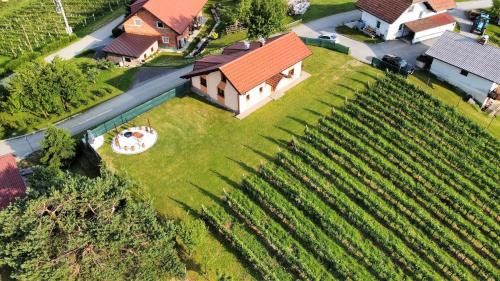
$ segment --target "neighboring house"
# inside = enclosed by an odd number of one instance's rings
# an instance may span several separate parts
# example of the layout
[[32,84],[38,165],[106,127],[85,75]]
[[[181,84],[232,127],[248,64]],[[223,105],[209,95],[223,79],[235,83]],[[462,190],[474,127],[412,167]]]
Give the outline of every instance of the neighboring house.
[[[202,9],[208,0],[138,0],[130,5],[130,13],[120,25],[124,33],[103,49],[109,59],[116,62],[121,56],[121,65],[133,65],[144,60],[144,55],[150,55],[150,51],[153,46],[155,52],[159,48],[175,50],[181,49],[186,46],[189,38],[195,29],[199,29],[204,21],[202,14]],[[145,40],[146,42],[137,45],[138,40]],[[157,41],[157,45],[153,45],[153,41]]]
[[392,40],[403,37],[414,43],[438,37],[448,30],[453,30],[456,23],[454,17],[447,13],[447,10],[457,7],[454,0],[358,0],[357,6],[362,12],[362,16],[361,20],[364,24],[363,28],[367,31],[374,32],[385,40]]
[[497,92],[500,84],[500,48],[486,44],[482,44],[474,39],[452,32],[445,32],[439,39],[425,54],[433,58],[430,71],[440,79],[456,86],[472,96],[476,100],[483,104],[488,96],[495,96],[495,99],[500,98],[498,95],[492,95]]
[[273,94],[281,94],[285,90],[298,82],[302,76],[302,61],[312,53],[294,32],[270,38],[266,41],[254,42],[241,42],[225,48],[221,55],[211,55],[196,61],[193,71],[181,77],[191,79],[192,89],[197,93],[203,95],[234,112],[238,114],[260,107],[268,101]]
[[18,197],[23,197],[26,193],[26,185],[23,179],[17,166],[15,157],[11,153],[6,155],[0,156],[0,211],[6,207]]

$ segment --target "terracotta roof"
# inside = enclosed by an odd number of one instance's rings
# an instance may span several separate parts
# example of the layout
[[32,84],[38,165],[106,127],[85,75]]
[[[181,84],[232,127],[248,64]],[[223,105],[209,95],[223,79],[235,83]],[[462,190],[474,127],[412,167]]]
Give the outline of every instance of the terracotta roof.
[[122,33],[119,37],[115,39],[102,50],[105,52],[110,53],[132,57],[137,58],[152,46],[157,40],[157,38],[152,36],[143,35],[127,33]]
[[26,186],[17,167],[15,158],[12,154],[8,154],[0,157],[0,210],[4,208],[14,201],[16,197],[20,197],[25,195],[26,190]]
[[220,70],[240,94],[243,94],[260,84],[266,81],[286,69],[303,60],[312,54],[311,52],[295,33],[292,32],[287,34],[271,38],[265,45],[254,49],[244,50],[227,55],[220,56],[224,62],[210,66],[204,69],[202,68],[195,69],[194,71],[182,76],[182,78],[188,78]]
[[279,73],[275,75],[267,80],[266,81],[267,84],[271,86],[273,90],[276,89],[277,86],[281,80],[285,77],[282,73]]
[[179,34],[182,34],[189,26],[208,1],[209,0],[139,0],[130,5],[131,13],[127,18],[129,18],[143,8],[148,11]]
[[451,24],[455,22],[455,18],[449,14],[447,13],[442,13],[433,16],[405,23],[406,27],[410,29],[410,30],[414,32],[418,32],[429,29],[445,25]]
[[456,2],[453,0],[429,0],[427,1],[434,11],[442,11],[455,8],[456,6]]
[[423,3],[427,2],[434,11],[441,11],[449,9],[454,8],[456,5],[454,0],[427,0],[429,1],[421,0],[358,0],[356,4],[358,8],[371,14],[388,23],[393,23],[413,4],[419,3]]

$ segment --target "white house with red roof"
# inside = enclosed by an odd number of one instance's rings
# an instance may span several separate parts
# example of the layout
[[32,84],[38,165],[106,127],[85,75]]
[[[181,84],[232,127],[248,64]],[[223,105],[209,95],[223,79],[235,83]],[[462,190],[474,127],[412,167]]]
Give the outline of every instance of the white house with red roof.
[[241,116],[244,112],[249,112],[261,106],[271,99],[271,96],[282,93],[303,79],[302,60],[313,54],[294,32],[270,38],[266,41],[262,40],[258,42],[241,42],[225,48],[221,55],[211,55],[196,61],[192,72],[182,76],[182,78],[191,79],[192,88],[194,92],[204,96]]
[[144,61],[153,53],[160,48],[175,50],[181,49],[186,46],[188,39],[195,29],[199,29],[203,20],[202,9],[208,0],[138,0],[130,5],[130,13],[125,19],[121,25],[123,29],[124,33],[117,38],[107,46],[103,50],[109,60],[125,65],[137,65]]
[[361,20],[364,25],[362,28],[366,31],[375,33],[385,40],[393,40],[398,38],[405,37],[413,43],[419,42],[441,36],[447,30],[452,31],[455,27],[456,21],[447,11],[456,7],[455,0],[358,0],[356,5],[362,12],[362,16]]

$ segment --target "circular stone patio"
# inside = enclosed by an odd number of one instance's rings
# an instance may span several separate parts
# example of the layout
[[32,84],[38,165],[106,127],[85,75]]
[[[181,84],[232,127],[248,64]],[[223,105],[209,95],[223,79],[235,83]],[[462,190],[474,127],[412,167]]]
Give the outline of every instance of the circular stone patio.
[[153,146],[157,140],[157,132],[152,128],[143,126],[141,127],[134,127],[124,130],[115,136],[112,141],[111,145],[114,152],[121,154],[132,155],[141,153],[147,150]]

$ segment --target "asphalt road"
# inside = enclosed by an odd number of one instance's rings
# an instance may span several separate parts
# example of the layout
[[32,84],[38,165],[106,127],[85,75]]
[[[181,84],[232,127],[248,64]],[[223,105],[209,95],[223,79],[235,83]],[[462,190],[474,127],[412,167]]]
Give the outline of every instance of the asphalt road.
[[[58,123],[57,126],[69,130],[73,135],[95,127],[100,124],[184,82],[179,76],[191,70],[193,66],[186,67],[167,73],[146,81],[117,97],[96,106],[89,110]],[[365,44],[340,35],[340,43],[351,48],[351,55],[358,60],[369,63],[372,57],[389,53],[401,56],[411,62],[420,54],[426,51],[433,44],[433,40],[413,45],[398,40],[375,44]],[[355,21],[361,17],[361,12],[356,10],[322,18],[308,23],[299,25],[292,29],[301,36],[316,38],[319,34],[334,32],[336,27],[345,23]],[[88,49],[94,48],[109,42],[111,31],[121,20],[121,17],[110,23],[79,41],[45,58],[50,61],[56,56],[68,59]],[[0,141],[0,154],[13,153],[21,158],[38,149],[40,140],[44,137],[44,130],[11,139]],[[482,0],[478,1],[459,2],[456,9],[451,12],[460,24],[469,24],[463,15],[463,11],[468,10],[489,7],[493,4],[491,0]]]
[[[115,117],[124,112],[159,95],[176,86],[181,84],[186,81],[178,77],[192,70],[192,64],[153,79],[149,80],[130,90],[114,98],[96,106],[84,112],[56,124],[57,126],[68,130],[74,135],[95,127],[100,124]],[[45,130],[41,130],[31,134],[6,140],[0,141],[0,156],[9,153],[13,153],[21,159],[39,148],[39,144],[43,137]]]

